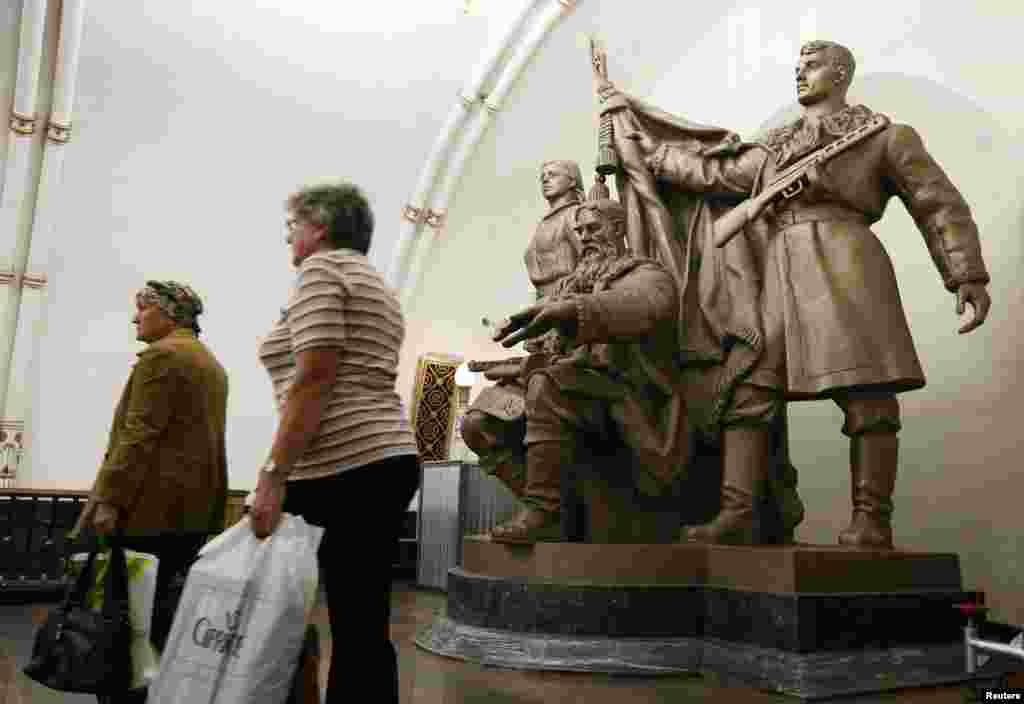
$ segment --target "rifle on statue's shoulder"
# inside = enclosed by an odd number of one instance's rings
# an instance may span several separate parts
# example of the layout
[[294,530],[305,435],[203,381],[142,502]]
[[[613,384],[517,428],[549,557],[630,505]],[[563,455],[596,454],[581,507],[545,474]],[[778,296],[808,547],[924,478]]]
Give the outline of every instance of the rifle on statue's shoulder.
[[467,364],[470,371],[484,373],[485,378],[495,381],[506,380],[524,380],[535,371],[549,366],[558,356],[547,352],[539,352],[524,356],[508,358],[501,360],[488,361],[470,360]]
[[525,358],[524,356],[518,356],[499,360],[468,360],[467,365],[469,371],[477,373],[485,372],[497,367],[507,365],[520,365]]
[[886,128],[890,121],[883,115],[875,113],[867,123],[803,158],[780,174],[757,195],[739,204],[714,223],[714,243],[716,247],[723,247],[750,222],[757,218],[768,205],[779,200],[788,200],[796,197],[803,191],[807,181],[807,174],[810,169],[823,163]]
[[516,378],[520,375],[525,357],[520,356],[497,360],[469,360],[467,363],[468,368],[471,372],[484,373],[486,379],[497,380],[505,378]]

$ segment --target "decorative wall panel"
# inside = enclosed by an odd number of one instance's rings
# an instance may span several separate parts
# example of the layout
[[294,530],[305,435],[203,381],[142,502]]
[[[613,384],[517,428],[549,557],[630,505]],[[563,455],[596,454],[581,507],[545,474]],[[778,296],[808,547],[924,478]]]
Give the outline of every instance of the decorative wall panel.
[[434,354],[420,355],[417,366],[413,394],[412,423],[422,461],[439,461],[448,459],[456,412],[456,386],[454,380],[455,372],[462,359],[454,356]]

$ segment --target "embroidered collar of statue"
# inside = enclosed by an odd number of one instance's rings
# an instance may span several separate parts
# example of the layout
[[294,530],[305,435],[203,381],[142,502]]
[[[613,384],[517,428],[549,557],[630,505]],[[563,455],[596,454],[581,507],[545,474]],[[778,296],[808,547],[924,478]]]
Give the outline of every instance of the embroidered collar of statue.
[[802,118],[785,126],[769,131],[762,144],[774,153],[777,166],[781,168],[790,164],[821,146],[858,128],[867,123],[873,115],[873,111],[862,105],[853,105],[821,118],[816,127],[810,125]]
[[577,197],[576,199],[562,204],[556,207],[552,208],[543,216],[542,220],[547,220],[552,218],[557,214],[568,208],[581,205],[582,201]]

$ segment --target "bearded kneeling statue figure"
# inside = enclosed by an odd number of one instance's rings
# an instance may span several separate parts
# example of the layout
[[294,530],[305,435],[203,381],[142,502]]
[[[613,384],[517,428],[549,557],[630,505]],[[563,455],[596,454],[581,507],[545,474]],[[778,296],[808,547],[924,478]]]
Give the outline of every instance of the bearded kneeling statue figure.
[[657,497],[669,491],[690,457],[688,428],[676,351],[678,291],[672,275],[655,261],[633,257],[625,252],[625,214],[621,205],[612,199],[585,202],[577,211],[575,229],[582,258],[575,271],[562,279],[555,291],[542,302],[510,317],[494,336],[507,347],[546,335],[544,351],[487,369],[486,375],[500,383],[482,392],[463,421],[463,438],[480,457],[481,466],[505,483],[526,506],[513,520],[494,529],[491,536],[494,541],[525,543],[563,538],[561,506],[565,471],[578,466],[582,453],[615,458],[625,449],[632,458],[632,482],[645,494]]

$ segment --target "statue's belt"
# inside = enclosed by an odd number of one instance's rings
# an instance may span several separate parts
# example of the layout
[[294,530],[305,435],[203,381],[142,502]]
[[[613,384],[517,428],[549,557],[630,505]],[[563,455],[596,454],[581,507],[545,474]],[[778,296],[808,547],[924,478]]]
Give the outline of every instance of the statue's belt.
[[820,221],[851,221],[866,225],[870,224],[870,219],[863,213],[839,205],[826,204],[822,205],[799,206],[778,209],[770,218],[777,227],[785,228],[809,222]]

